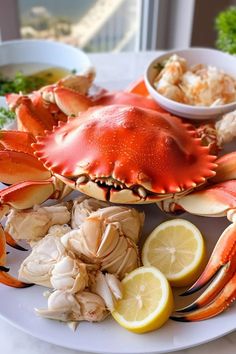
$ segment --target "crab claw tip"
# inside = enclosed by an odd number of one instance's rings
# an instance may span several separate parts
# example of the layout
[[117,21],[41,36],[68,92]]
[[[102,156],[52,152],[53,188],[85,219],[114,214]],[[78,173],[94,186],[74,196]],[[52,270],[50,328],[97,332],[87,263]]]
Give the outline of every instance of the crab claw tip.
[[183,313],[188,312],[199,309],[199,305],[195,303],[194,303],[190,305],[175,311],[178,312],[176,313],[181,312]]
[[10,269],[4,266],[0,266],[0,271],[7,272],[9,272]]
[[170,316],[170,320],[171,319],[178,322],[192,322],[184,316],[179,316],[181,317],[175,316]]

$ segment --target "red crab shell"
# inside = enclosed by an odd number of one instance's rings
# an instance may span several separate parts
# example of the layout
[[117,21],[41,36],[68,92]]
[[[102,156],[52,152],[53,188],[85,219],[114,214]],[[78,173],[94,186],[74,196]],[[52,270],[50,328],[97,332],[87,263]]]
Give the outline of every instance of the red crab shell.
[[216,158],[210,154],[207,147],[201,145],[201,140],[197,138],[194,128],[190,125],[184,123],[178,118],[165,113],[155,112],[151,110],[125,105],[111,105],[113,106],[97,107],[91,108],[78,117],[70,119],[66,124],[62,123],[46,136],[37,138],[37,143],[33,145],[36,155],[52,173],[74,188],[98,199],[121,203],[143,203],[166,199],[171,195],[185,192],[204,182],[206,178],[212,177],[216,166],[213,162]]

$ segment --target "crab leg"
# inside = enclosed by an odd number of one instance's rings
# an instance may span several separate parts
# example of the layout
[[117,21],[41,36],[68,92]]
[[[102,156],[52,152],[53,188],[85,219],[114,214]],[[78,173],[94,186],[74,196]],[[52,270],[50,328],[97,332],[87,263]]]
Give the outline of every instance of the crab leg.
[[224,311],[230,304],[230,303],[234,301],[236,297],[236,271],[230,280],[216,298],[208,305],[195,311],[190,312],[186,314],[180,313],[175,314],[170,318],[177,321],[186,322],[197,321],[206,319],[217,315]]
[[22,288],[31,286],[33,284],[28,284],[20,281],[9,274],[8,273],[9,269],[5,267],[6,259],[6,242],[5,233],[1,225],[0,228],[0,283],[2,283],[9,286],[18,288]]
[[[225,299],[221,294],[228,294],[227,289],[230,282],[236,271],[236,224],[234,223],[229,226],[223,233],[218,241],[207,265],[203,273],[191,288],[186,291],[182,296],[185,296],[193,293],[199,290],[214,278],[214,279],[210,285],[197,300],[188,306],[175,311],[182,313],[191,312],[192,316],[195,310],[202,309],[205,305],[207,309],[210,305],[210,311],[208,316],[206,309],[204,313],[207,319],[213,313],[215,305],[215,316],[218,312],[218,307],[220,304],[224,307],[224,304],[228,306],[235,298],[227,295]],[[236,292],[236,282],[234,285]],[[200,313],[198,310],[196,313]],[[188,313],[187,315],[184,317],[188,317]]]
[[42,203],[52,196],[55,191],[54,183],[52,178],[45,181],[37,181],[21,182],[8,187],[0,191],[0,201],[1,205],[6,205],[18,209],[25,209],[30,208],[35,205]]
[[34,137],[29,133],[17,131],[1,131],[0,136],[0,182],[7,184],[11,184],[29,180],[46,180],[50,178],[51,174],[35,156],[34,157],[33,150],[31,144],[35,142]]
[[182,198],[178,202],[178,207],[194,214],[206,216],[227,216],[229,220],[234,223],[228,226],[219,239],[204,271],[200,277],[191,288],[181,295],[189,295],[199,290],[214,279],[205,291],[195,302],[188,306],[178,311],[172,318],[181,321],[191,321],[209,318],[221,312],[235,300],[236,292],[236,281],[235,277],[236,267],[236,180],[232,180],[217,184],[209,187],[204,190],[196,192]]
[[[236,269],[236,223],[232,223],[234,224],[229,225],[226,229],[222,234],[217,243],[210,258],[208,263],[203,273],[191,288],[186,291],[183,295],[188,295],[193,293],[199,290],[203,287],[218,273],[217,279],[217,283],[212,287],[212,294],[219,292],[225,284],[234,273]],[[207,292],[209,297],[209,292]]]

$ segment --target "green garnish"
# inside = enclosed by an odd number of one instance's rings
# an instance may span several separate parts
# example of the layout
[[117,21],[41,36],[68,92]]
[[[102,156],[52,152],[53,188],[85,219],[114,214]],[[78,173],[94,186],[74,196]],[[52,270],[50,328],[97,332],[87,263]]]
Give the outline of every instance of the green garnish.
[[71,72],[71,74],[76,74],[77,72],[77,70],[76,69],[72,69]]
[[11,111],[8,110],[8,109],[1,107],[0,108],[0,128],[1,128],[6,124],[15,119],[15,113]]
[[40,77],[26,76],[20,72],[16,72],[14,79],[10,80],[5,78],[0,73],[0,96],[3,96],[8,93],[17,93],[22,92],[20,93],[26,94],[38,89],[45,85],[46,85],[47,81],[44,78]]
[[215,20],[215,27],[217,31],[217,36],[216,47],[221,50],[227,52],[231,54],[236,54],[236,6],[232,6],[230,7],[224,11],[220,12],[217,16]]

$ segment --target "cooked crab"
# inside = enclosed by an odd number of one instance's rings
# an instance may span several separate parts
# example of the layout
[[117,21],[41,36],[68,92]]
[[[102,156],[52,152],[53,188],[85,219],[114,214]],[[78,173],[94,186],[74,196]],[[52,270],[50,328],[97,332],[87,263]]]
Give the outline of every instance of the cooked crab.
[[[19,209],[27,208],[44,201],[48,198],[57,198],[63,196],[71,190],[76,189],[97,199],[119,203],[146,203],[168,201],[178,209],[186,209],[180,205],[187,194],[191,196],[196,188],[204,188],[209,193],[209,183],[215,183],[224,175],[226,180],[235,178],[230,171],[234,170],[236,154],[228,155],[222,163],[222,167],[217,167],[218,161],[211,153],[211,149],[203,144],[203,140],[208,143],[208,136],[199,137],[198,131],[191,125],[184,123],[179,119],[168,114],[131,105],[109,105],[89,108],[77,117],[69,119],[67,123],[62,122],[50,132],[43,136],[34,138],[28,134],[28,141],[32,141],[31,148],[28,147],[27,139],[23,140],[20,148],[15,144],[15,152],[10,135],[15,133],[3,132],[1,139],[2,149],[1,153],[4,158],[1,180],[5,183],[9,183],[8,178],[13,168],[17,173],[20,160],[22,168],[21,174],[15,173],[11,179],[11,183],[20,182],[0,192],[2,215],[12,207]],[[213,128],[213,142],[215,137],[224,142],[225,134],[224,121],[231,121],[231,128],[230,140],[235,134],[235,117],[232,121],[227,118]],[[224,214],[235,207],[235,194],[224,181],[232,200],[226,200]],[[30,176],[26,173],[29,160],[31,164]],[[13,160],[13,153],[17,153],[18,157]],[[221,204],[222,192],[217,202]],[[207,215],[216,214],[210,210]]]

